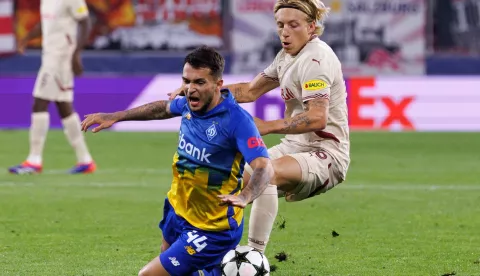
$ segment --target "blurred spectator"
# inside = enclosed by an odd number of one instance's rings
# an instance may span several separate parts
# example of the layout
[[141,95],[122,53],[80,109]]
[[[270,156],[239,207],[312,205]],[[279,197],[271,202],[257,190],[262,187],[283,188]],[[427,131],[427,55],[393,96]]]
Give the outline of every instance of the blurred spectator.
[[[86,0],[90,11],[90,15],[93,21],[93,27],[88,48],[102,50],[187,50],[203,44],[218,48],[223,47],[223,39],[222,4],[220,0]],[[39,9],[41,0],[16,0],[15,15],[17,20],[16,29],[17,38],[22,39],[28,31],[40,21]],[[29,47],[37,48],[41,47],[41,39],[30,42]]]
[[434,40],[433,45],[436,52],[449,52],[462,53],[470,55],[476,55],[480,54],[480,0],[437,0],[429,2],[433,5],[433,24]]
[[433,11],[433,20],[434,42],[434,49],[436,50],[443,51],[452,49],[455,45],[453,38],[454,10],[453,4],[451,0],[438,0],[430,2],[434,4]]

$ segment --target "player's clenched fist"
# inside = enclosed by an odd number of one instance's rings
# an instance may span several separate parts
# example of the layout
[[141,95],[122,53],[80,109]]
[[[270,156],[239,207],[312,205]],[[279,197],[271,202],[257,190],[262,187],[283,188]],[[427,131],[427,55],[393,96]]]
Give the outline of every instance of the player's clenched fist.
[[82,121],[81,126],[82,131],[86,132],[90,126],[95,125],[99,125],[91,130],[95,133],[103,129],[109,128],[116,122],[117,122],[115,115],[112,113],[94,113],[96,114],[91,114],[85,115],[85,119]]

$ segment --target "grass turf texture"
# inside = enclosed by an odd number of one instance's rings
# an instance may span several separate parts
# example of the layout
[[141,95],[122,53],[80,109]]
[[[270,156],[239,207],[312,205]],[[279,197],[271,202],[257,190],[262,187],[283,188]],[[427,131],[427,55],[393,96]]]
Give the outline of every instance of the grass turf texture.
[[[281,198],[277,220],[266,255],[276,268],[272,275],[442,275],[454,272],[458,275],[480,275],[480,174],[479,163],[480,135],[476,133],[352,133],[352,161],[347,181],[326,194],[299,203],[287,203]],[[136,275],[140,268],[158,254],[162,234],[157,226],[162,214],[163,201],[171,180],[171,164],[178,137],[173,133],[120,133],[108,132],[86,136],[99,168],[98,173],[91,175],[67,175],[63,173],[75,163],[74,154],[60,131],[49,132],[45,151],[44,174],[36,176],[7,175],[6,168],[23,160],[27,153],[28,133],[24,131],[0,131],[0,275]],[[278,142],[278,136],[268,136],[264,139],[269,146]],[[279,262],[275,257],[286,257],[286,261]]]

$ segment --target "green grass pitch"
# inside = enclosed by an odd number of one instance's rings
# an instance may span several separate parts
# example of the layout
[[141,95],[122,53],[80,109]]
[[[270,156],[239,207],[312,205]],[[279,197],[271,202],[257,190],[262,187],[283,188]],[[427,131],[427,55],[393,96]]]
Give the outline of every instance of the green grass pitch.
[[[281,198],[277,220],[267,251],[267,256],[276,269],[271,275],[443,275],[454,272],[458,275],[480,275],[480,133],[379,133],[357,132],[351,135],[351,153],[352,161],[347,181],[326,194],[299,203],[287,203]],[[44,174],[36,176],[16,176],[7,174],[6,168],[23,160],[27,154],[28,133],[24,131],[0,131],[0,255],[0,275],[66,275],[70,276],[137,275],[139,269],[159,253],[161,233],[157,226],[162,214],[163,201],[171,180],[171,164],[177,141],[176,133],[123,133],[109,132],[87,135],[88,144],[99,167],[97,174],[71,176],[63,173],[74,165],[75,157],[61,131],[50,131],[45,151]],[[274,256],[281,251],[287,253],[287,261],[279,262]],[[269,146],[278,142],[279,136],[267,136],[265,140]],[[340,235],[333,238],[332,231]]]

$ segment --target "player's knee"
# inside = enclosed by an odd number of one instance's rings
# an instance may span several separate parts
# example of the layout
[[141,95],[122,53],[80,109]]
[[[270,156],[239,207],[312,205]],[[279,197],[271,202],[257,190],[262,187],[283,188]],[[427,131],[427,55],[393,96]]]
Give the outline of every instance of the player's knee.
[[67,102],[56,102],[57,109],[61,118],[66,118],[73,114],[73,106],[71,103]]
[[272,160],[272,164],[274,169],[274,173],[270,181],[270,184],[278,186],[281,186],[287,182],[288,182],[288,178],[286,170],[287,170],[284,165],[281,161],[280,159]]
[[142,269],[138,272],[138,276],[149,276],[149,274],[147,270],[146,269]]
[[35,113],[36,112],[47,112],[48,110],[49,101],[37,98],[34,98],[34,102],[32,107],[32,111]]
[[270,184],[277,186],[279,190],[288,192],[292,190],[301,182],[302,176],[302,172],[300,167],[295,159],[287,156],[288,157],[283,157],[279,159],[273,160],[272,163],[274,170],[274,174],[271,179]]
[[275,170],[273,175],[270,180],[269,184],[278,186],[278,184],[282,182],[282,178],[283,178],[280,172],[276,173],[278,172]]
[[138,276],[152,276],[163,275],[161,274],[155,273],[151,268],[150,270],[148,266],[142,269],[138,272]]

